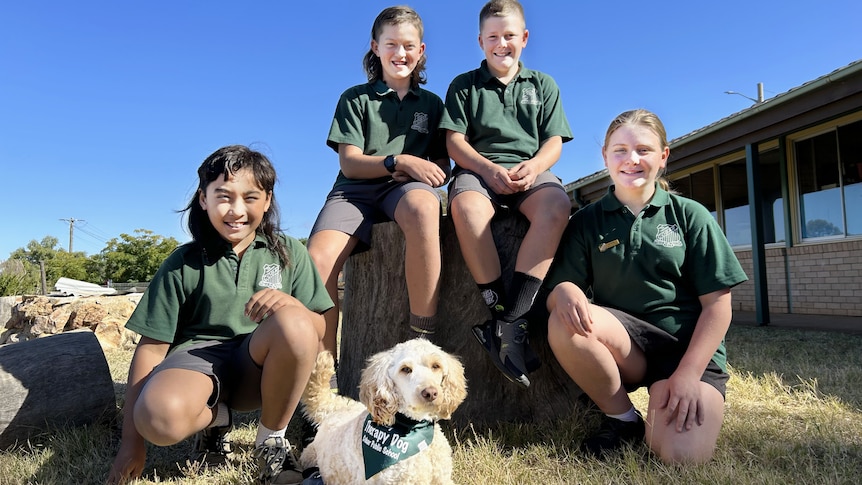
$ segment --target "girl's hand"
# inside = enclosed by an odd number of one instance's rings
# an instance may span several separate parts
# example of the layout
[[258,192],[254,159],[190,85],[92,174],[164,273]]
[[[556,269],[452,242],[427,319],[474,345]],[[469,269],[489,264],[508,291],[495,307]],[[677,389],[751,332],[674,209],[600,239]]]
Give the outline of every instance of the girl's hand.
[[702,425],[705,417],[701,399],[701,389],[699,375],[687,372],[683,369],[677,369],[670,377],[667,382],[667,392],[659,402],[658,409],[665,409],[665,424],[669,425],[676,419],[676,432],[691,430],[694,425]]
[[575,284],[569,282],[565,282],[557,285],[551,293],[548,299],[548,304],[552,319],[557,318],[576,333],[582,336],[586,336],[592,332],[592,317],[590,311],[590,302],[582,290]]
[[439,187],[443,185],[446,180],[446,174],[443,169],[433,162],[412,155],[402,154],[397,156],[398,162],[396,166],[396,170],[393,174],[393,179],[401,182],[413,180],[425,183],[433,187]]
[[253,321],[258,323],[273,314],[281,308],[290,305],[302,305],[296,298],[282,291],[276,289],[266,288],[255,293],[246,304],[245,309],[245,314]]
[[116,485],[125,483],[133,479],[139,478],[142,474],[146,458],[146,450],[145,443],[132,443],[128,440],[124,439],[121,443],[120,448],[110,470],[106,483],[108,485]]

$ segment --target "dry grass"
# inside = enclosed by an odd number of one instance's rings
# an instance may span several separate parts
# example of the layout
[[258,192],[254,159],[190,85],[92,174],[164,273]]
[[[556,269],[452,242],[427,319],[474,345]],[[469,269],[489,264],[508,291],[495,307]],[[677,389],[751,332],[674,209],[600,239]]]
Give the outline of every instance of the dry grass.
[[[647,484],[708,483],[713,484],[858,483],[862,470],[862,337],[841,334],[752,327],[733,327],[728,336],[732,378],[729,385],[726,418],[714,459],[708,464],[690,467],[665,466],[641,447],[630,449],[605,463],[579,455],[577,445],[598,421],[593,414],[558,423],[535,425],[504,424],[490,429],[447,429],[455,454],[455,479],[458,483],[482,485],[497,484],[643,483]],[[118,446],[118,415],[109,425],[61,430],[36,442],[0,454],[0,484],[102,484]],[[202,470],[183,463],[191,442],[187,441],[171,447],[150,447],[144,483],[225,484],[249,483],[252,471],[250,449],[256,425],[256,414],[239,415],[238,426],[231,434],[237,448],[233,462],[217,470]],[[108,352],[108,359],[120,396],[130,356],[129,352]],[[632,394],[637,406],[645,408],[647,396],[643,390]]]

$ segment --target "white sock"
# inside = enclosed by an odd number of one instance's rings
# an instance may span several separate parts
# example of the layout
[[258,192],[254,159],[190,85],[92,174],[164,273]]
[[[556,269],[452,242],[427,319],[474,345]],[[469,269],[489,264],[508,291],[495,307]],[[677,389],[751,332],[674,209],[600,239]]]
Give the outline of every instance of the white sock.
[[227,405],[220,401],[214,409],[214,415],[213,420],[207,428],[216,427],[221,427],[226,426],[230,424],[230,411]]
[[626,422],[635,422],[638,420],[638,416],[633,405],[628,411],[622,414],[615,415],[605,413],[611,418]]
[[260,445],[267,439],[271,437],[285,437],[286,427],[279,430],[273,430],[266,427],[262,424],[259,424],[257,434],[255,441],[256,446]]

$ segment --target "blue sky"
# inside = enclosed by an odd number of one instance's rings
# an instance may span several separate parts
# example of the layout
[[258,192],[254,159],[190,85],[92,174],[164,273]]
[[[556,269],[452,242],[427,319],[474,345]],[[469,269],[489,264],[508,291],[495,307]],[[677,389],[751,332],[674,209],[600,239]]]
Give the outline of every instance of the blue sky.
[[[337,99],[346,88],[365,81],[360,60],[368,48],[373,17],[392,2],[331,0],[327,2],[248,1],[33,1],[0,2],[0,164],[7,219],[0,236],[0,261],[30,241],[53,235],[68,250],[70,221],[75,218],[73,250],[97,254],[109,239],[142,229],[188,241],[179,214],[194,192],[196,166],[217,147],[235,143],[253,145],[274,161],[281,181],[276,188],[285,233],[305,238],[339,169],[336,154],[324,145]],[[524,0],[530,38],[522,58],[527,67],[547,72],[557,80],[575,139],[565,145],[554,171],[566,183],[603,169],[599,146],[608,123],[619,112],[639,106],[655,111],[664,121],[672,139],[752,105],[745,97],[725,94],[729,89],[756,98],[758,82],[763,82],[767,99],[862,58],[862,4],[858,0],[681,2],[578,2],[566,0]],[[419,0],[408,2],[424,18],[428,61],[428,89],[443,97],[453,76],[476,67],[483,58],[477,43],[479,0]]]

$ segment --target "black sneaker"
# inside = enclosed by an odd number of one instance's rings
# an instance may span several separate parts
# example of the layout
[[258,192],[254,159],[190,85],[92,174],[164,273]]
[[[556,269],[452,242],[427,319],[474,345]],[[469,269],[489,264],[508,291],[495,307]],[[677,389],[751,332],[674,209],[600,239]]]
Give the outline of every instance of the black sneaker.
[[284,437],[270,437],[254,449],[253,456],[257,460],[258,470],[257,483],[266,485],[275,484],[299,485],[304,480],[299,468],[295,449]]
[[583,441],[581,448],[587,454],[600,458],[622,447],[626,444],[635,444],[643,441],[645,432],[645,424],[641,414],[637,411],[637,421],[631,422],[622,421],[617,419],[611,418],[606,415],[603,416],[602,423],[597,433]]
[[[512,375],[520,375],[526,378],[526,374],[534,371],[540,367],[541,363],[537,356],[529,346],[527,322],[525,319],[519,319],[513,322],[509,322],[502,320],[496,320],[496,335],[500,342],[499,359]],[[530,382],[527,378],[527,387]]]
[[211,466],[217,466],[225,463],[231,453],[231,444],[225,437],[232,428],[233,415],[230,410],[228,416],[230,422],[225,426],[207,428],[196,433],[194,439],[193,448],[189,458],[190,462],[199,463]]
[[505,377],[512,382],[519,384],[526,388],[531,384],[526,374],[521,372],[516,369],[511,369],[505,365],[500,359],[500,340],[495,331],[496,327],[496,320],[490,320],[482,324],[474,326],[471,329],[474,336],[479,342],[488,355],[492,362]]

